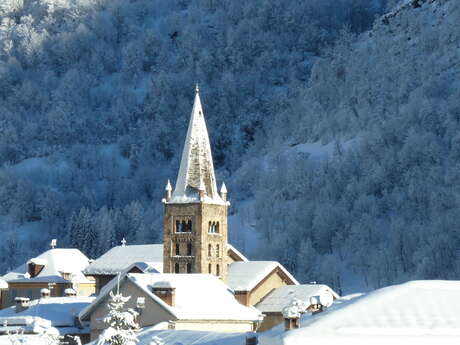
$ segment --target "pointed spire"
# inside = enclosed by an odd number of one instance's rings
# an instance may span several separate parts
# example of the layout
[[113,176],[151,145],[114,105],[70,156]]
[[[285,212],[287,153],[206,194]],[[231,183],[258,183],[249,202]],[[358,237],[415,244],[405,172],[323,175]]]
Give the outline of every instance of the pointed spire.
[[165,188],[165,191],[172,191],[172,187],[169,178],[167,181],[167,184]]
[[227,196],[228,192],[225,184],[223,181],[220,191],[220,195],[223,201],[227,201]]
[[223,193],[228,193],[225,183],[223,181],[220,191],[221,195]]
[[209,138],[200,98],[199,88],[196,84],[196,94],[183,150],[179,172],[175,188],[173,194],[173,202],[195,202],[200,201],[200,187],[204,189],[204,194],[209,202],[223,203],[217,190],[216,182],[211,151]]

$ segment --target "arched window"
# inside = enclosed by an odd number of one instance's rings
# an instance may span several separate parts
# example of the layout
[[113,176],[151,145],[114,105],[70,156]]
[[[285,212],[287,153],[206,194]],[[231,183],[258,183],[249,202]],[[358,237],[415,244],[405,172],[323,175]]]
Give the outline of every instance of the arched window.
[[187,254],[188,256],[192,256],[192,243],[188,243],[187,246]]
[[175,263],[175,267],[174,265],[175,269],[175,273],[179,273],[179,263]]
[[216,222],[215,231],[217,233],[219,233],[219,222]]
[[181,232],[181,222],[178,220],[176,220],[176,233],[179,232]]
[[180,245],[181,244],[177,243],[175,245],[175,255],[180,255]]
[[211,257],[212,255],[212,246],[210,243],[208,246],[208,256]]
[[190,220],[187,221],[186,232],[192,232],[192,221]]
[[220,268],[218,263],[216,266],[216,276],[220,276]]
[[211,274],[212,274],[212,267],[211,262],[208,266],[208,273]]
[[192,264],[191,263],[187,263],[187,273],[192,273]]
[[219,257],[220,255],[220,247],[218,243],[216,246],[216,257]]
[[212,231],[212,222],[210,221],[209,220],[208,233],[211,233]]

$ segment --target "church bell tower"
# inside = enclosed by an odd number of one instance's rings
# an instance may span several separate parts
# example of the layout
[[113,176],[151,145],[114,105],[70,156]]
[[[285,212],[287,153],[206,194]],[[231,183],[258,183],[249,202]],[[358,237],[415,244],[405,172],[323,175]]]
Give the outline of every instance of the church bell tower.
[[225,185],[223,183],[219,194],[217,189],[209,138],[201,103],[198,86],[197,88],[195,98],[184,146],[178,175],[174,190],[169,181],[166,186],[163,202],[165,206],[164,219],[164,238],[163,273],[211,273],[225,280],[227,273],[227,243],[228,239],[227,226],[227,212],[229,204]]

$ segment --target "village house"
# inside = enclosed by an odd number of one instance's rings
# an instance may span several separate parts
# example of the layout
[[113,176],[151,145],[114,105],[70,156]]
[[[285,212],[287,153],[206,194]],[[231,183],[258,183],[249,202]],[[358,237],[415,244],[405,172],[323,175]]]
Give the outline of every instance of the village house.
[[95,282],[84,275],[83,270],[89,264],[89,260],[82,252],[77,249],[59,248],[52,248],[35,258],[31,258],[27,262],[4,275],[2,279],[8,283],[8,289],[2,299],[2,308],[10,306],[14,304],[17,297],[27,298],[31,300],[41,298],[41,289],[50,289],[50,296],[57,297],[65,296],[65,291],[70,288],[74,290],[78,296],[89,296],[95,292]]
[[333,300],[340,298],[338,294],[326,285],[318,284],[305,284],[301,285],[288,285],[280,286],[272,291],[254,306],[265,315],[264,319],[259,329],[261,332],[269,329],[284,322],[283,310],[291,303],[293,299],[297,299],[302,304],[306,311],[311,312],[316,311],[316,304],[312,303],[315,298],[329,294]]
[[121,246],[117,246],[111,249],[87,266],[83,271],[85,275],[93,277],[96,283],[96,293],[99,293],[102,288],[119,273],[159,273],[163,271],[163,244],[127,245],[124,240]]
[[142,328],[164,323],[164,329],[228,332],[242,332],[255,331],[262,320],[262,315],[255,307],[246,307],[237,302],[232,293],[225,284],[218,277],[207,274],[149,274],[127,273],[120,280],[114,279],[102,289],[97,299],[80,313],[80,321],[91,323],[91,339],[96,339],[107,326],[101,321],[108,312],[107,304],[110,298],[110,292],[119,291],[123,296],[132,296],[125,306],[134,309],[139,313],[137,321]]
[[17,298],[15,305],[0,311],[0,335],[15,331],[21,329],[24,334],[53,334],[61,336],[78,336],[83,343],[89,342],[89,322],[83,324],[78,318],[79,312],[93,301],[95,297],[85,297],[75,296],[75,291],[71,290],[67,290],[68,297],[50,297],[48,289],[43,289],[41,298],[31,301],[27,298]]

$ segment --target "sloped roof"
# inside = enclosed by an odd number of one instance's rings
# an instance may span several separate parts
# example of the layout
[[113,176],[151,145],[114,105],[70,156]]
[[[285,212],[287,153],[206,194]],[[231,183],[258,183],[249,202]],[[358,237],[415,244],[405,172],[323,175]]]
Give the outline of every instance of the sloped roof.
[[234,252],[231,254],[233,254],[238,257],[241,261],[245,262],[249,261],[243,254],[232,245],[229,243],[227,243],[227,251],[230,256],[230,252]]
[[163,268],[163,244],[150,244],[146,245],[135,245],[117,246],[111,249],[89,265],[84,271],[85,274],[90,275],[114,275],[124,271],[134,264],[139,263],[139,265],[147,265],[159,272],[162,272]]
[[[172,315],[178,319],[185,320],[246,320],[255,321],[262,317],[261,313],[255,308],[241,305],[235,298],[233,294],[225,284],[218,278],[212,275],[204,274],[127,274],[122,280],[120,284],[125,284],[127,279],[144,291],[145,295],[155,301]],[[168,305],[152,293],[152,288],[155,283],[168,281],[175,287],[175,294],[176,306],[174,307]],[[114,279],[102,289],[100,294],[92,304],[80,313],[80,319],[85,320],[97,306],[108,298],[109,292],[116,288],[117,281]]]
[[0,310],[0,325],[7,321],[9,325],[25,325],[28,318],[36,317],[50,321],[53,327],[73,327],[74,325],[75,318],[81,310],[93,302],[95,298],[93,297],[52,297],[39,299],[30,301],[30,307],[18,313],[15,310],[15,306]]
[[178,175],[173,193],[172,198],[168,203],[181,203],[200,202],[199,191],[203,187],[206,193],[205,202],[210,203],[225,204],[218,192],[217,187],[209,138],[202,107],[199,92],[197,87],[196,94],[189,124],[184,146]]
[[279,263],[275,261],[248,261],[246,262],[232,262],[229,266],[227,277],[227,285],[235,291],[250,291],[255,288],[258,284],[272,272],[278,268],[287,278],[291,280],[293,284],[298,285],[298,281]]
[[370,293],[349,299],[344,298],[326,311],[313,316],[307,315],[301,319],[301,328],[287,332],[279,328],[275,331],[271,332],[262,344],[304,344],[317,341],[324,345],[335,344],[356,344],[361,345],[374,344],[378,345],[395,344],[457,344],[460,337],[460,281],[428,281],[415,281],[383,288]]
[[271,292],[260,302],[255,307],[264,313],[273,312],[282,312],[283,308],[289,305],[293,298],[296,298],[304,302],[309,303],[311,296],[318,296],[326,292],[331,293],[336,300],[339,296],[330,288],[326,285],[316,284],[303,284],[301,285],[287,285],[278,287]]
[[186,345],[241,345],[245,344],[247,333],[229,333],[197,331],[181,330],[157,330],[155,326],[143,328],[137,335],[139,340],[138,345],[151,345],[153,337],[157,337],[165,345],[179,345],[177,344]]
[[30,278],[23,277],[25,273],[28,272],[27,263],[20,266],[5,274],[2,278],[9,283],[16,282],[46,282],[63,283],[68,281],[62,278],[62,272],[71,273],[72,278],[72,282],[86,283],[90,282],[81,271],[89,264],[89,260],[79,249],[57,248],[49,250],[34,258],[45,264],[43,269],[36,277]]

